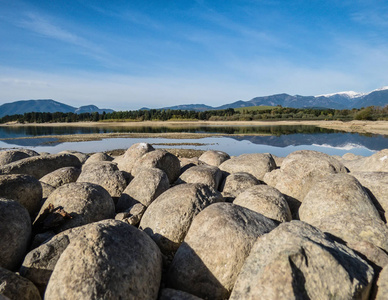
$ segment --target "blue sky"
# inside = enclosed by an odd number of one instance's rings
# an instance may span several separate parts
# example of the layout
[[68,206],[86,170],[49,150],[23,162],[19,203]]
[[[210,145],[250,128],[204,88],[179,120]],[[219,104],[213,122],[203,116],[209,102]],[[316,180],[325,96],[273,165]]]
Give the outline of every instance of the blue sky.
[[312,95],[352,90],[359,92],[367,92],[388,85],[388,2],[375,0],[298,0],[294,1],[258,0],[191,0],[135,1],[110,0],[36,0],[32,1],[0,0],[0,104],[25,99],[54,99],[77,107],[90,104],[118,110],[137,109],[143,107],[154,108],[179,104],[200,103],[216,106],[240,100],[249,100],[253,97],[281,93]]

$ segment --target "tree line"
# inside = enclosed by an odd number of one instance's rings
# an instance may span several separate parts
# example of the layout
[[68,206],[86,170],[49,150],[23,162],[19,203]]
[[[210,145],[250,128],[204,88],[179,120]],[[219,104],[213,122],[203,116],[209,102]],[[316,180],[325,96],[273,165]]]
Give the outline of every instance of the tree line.
[[81,122],[100,121],[104,122],[123,121],[154,121],[189,120],[218,121],[240,121],[263,120],[340,120],[344,121],[357,120],[388,120],[388,106],[382,107],[377,107],[373,106],[359,109],[345,109],[341,110],[335,109],[303,108],[290,108],[278,106],[273,108],[257,109],[247,108],[201,111],[153,109],[147,110],[118,111],[107,113],[80,113],[82,114],[54,112],[56,113],[34,112],[5,116],[0,119],[0,123],[16,122],[19,123],[36,123]]

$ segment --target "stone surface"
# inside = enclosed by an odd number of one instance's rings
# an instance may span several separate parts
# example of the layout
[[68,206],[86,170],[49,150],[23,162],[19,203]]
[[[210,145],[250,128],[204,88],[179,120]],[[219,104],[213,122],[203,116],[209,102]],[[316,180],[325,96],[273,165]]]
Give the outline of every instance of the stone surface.
[[34,217],[39,210],[41,205],[42,195],[42,188],[40,182],[34,177],[27,175],[13,174],[8,175],[0,175],[0,197],[14,200],[18,202],[26,208],[31,216]]
[[248,173],[244,172],[236,172],[238,173],[233,173],[226,177],[221,185],[220,189],[226,201],[233,201],[235,197],[236,197],[242,192],[251,187],[263,183],[258,180],[252,175]]
[[150,144],[146,143],[138,143],[134,144],[129,148],[127,150],[123,155],[118,157],[113,160],[117,165],[120,170],[129,173],[131,173],[132,169],[134,165],[143,155],[147,153],[156,150]]
[[178,184],[185,183],[202,183],[207,185],[217,190],[220,184],[222,177],[222,173],[218,167],[204,164],[202,165],[194,166],[188,169],[182,174],[180,176],[177,181]]
[[43,182],[40,182],[42,189],[42,201],[47,199],[50,194],[56,189],[50,185]]
[[321,219],[327,218],[335,214],[345,212],[358,214],[367,218],[375,218],[381,220],[378,212],[374,206],[368,194],[354,177],[348,174],[333,174],[327,176],[316,183],[311,189],[304,199],[299,209],[299,216],[301,220],[311,224],[314,224]]
[[80,168],[81,164],[78,158],[71,154],[51,154],[53,155],[37,156],[30,157],[23,159],[19,160],[0,167],[0,174],[27,174],[39,179],[45,175],[63,167],[73,167]]
[[291,213],[288,204],[284,195],[274,188],[270,186],[266,185],[257,185],[247,189],[236,197],[233,203],[252,210],[262,214],[268,218],[281,222],[291,221]]
[[382,269],[382,270],[379,275],[378,282],[377,280],[377,285],[378,289],[377,290],[377,294],[375,300],[383,300],[387,299],[388,293],[388,265]]
[[200,300],[201,298],[195,296],[185,292],[168,288],[165,288],[161,290],[158,300]]
[[[110,218],[113,218],[115,214],[115,209],[113,200],[105,189],[98,185],[90,183],[78,183],[70,183],[57,188],[47,199],[41,209],[38,216],[34,222],[34,226],[38,226],[43,230],[41,231],[52,230],[59,232],[71,228]],[[39,224],[38,220],[43,214],[50,204],[55,208],[60,207],[73,218],[66,218],[60,223],[49,223],[50,215],[46,218],[44,222]]]
[[58,187],[68,183],[75,182],[76,182],[81,172],[81,169],[73,167],[65,167],[54,171],[40,178],[40,182],[43,182],[50,185],[55,188],[59,188]]
[[40,300],[41,298],[39,292],[32,282],[6,269],[0,267],[0,294],[9,298],[10,299]]
[[209,206],[195,217],[184,241],[175,255],[168,274],[168,284],[172,287],[206,299],[227,299],[233,287],[238,274],[256,239],[273,230],[276,226],[275,222],[251,210],[229,203],[217,203]]
[[303,222],[297,221],[283,223],[277,228],[256,241],[239,275],[230,298],[231,300],[240,299],[368,299],[374,274],[373,269],[350,249],[345,246],[328,239],[326,235],[317,229]]
[[157,168],[163,170],[167,174],[170,183],[174,183],[180,175],[180,162],[178,158],[174,155],[164,150],[157,149],[157,150],[152,151],[145,154],[139,159],[136,162],[134,166],[131,171],[131,173],[135,178],[142,168]]
[[164,254],[169,254],[175,252],[183,241],[194,217],[201,211],[213,203],[223,201],[221,194],[208,186],[203,184],[182,184],[171,188],[162,194],[149,206],[144,214],[139,227],[145,231],[157,244]]
[[220,151],[209,150],[205,152],[199,157],[199,160],[209,165],[218,167],[221,164],[225,161],[231,158],[230,157],[226,152]]
[[1,166],[26,158],[31,156],[27,153],[23,151],[15,150],[8,150],[4,151],[0,151],[0,166]]
[[300,151],[296,151],[288,155],[284,160],[281,166],[281,168],[266,174],[263,179],[267,184],[277,188],[280,192],[293,198],[300,202],[302,202],[304,198],[316,181],[324,177],[328,174],[342,173],[346,173],[347,171],[343,164],[326,154],[315,151],[307,150],[302,150]]
[[84,164],[89,157],[90,156],[86,154],[78,151],[70,150],[66,150],[58,153],[59,154],[71,154],[77,157],[82,165],[83,164]]
[[265,154],[258,153],[253,154],[243,154],[239,156],[231,158],[232,159],[227,160],[220,165],[219,168],[226,173],[230,174],[238,172],[244,172],[249,173],[256,177],[258,180],[262,180],[265,174],[276,168],[275,162],[271,154],[263,153]]
[[116,210],[120,212],[125,210],[137,203],[140,203],[147,207],[161,194],[165,191],[170,187],[169,180],[166,173],[160,169],[154,168],[146,168],[141,170],[125,189],[120,197],[116,206]]
[[84,164],[95,163],[95,162],[108,161],[113,161],[113,157],[112,157],[107,154],[102,152],[97,152],[99,153],[95,153],[90,156],[89,157],[85,162]]
[[22,261],[26,252],[29,241],[31,237],[31,220],[28,211],[22,205],[15,201],[10,199],[0,198],[0,231],[1,235],[0,252],[0,267],[10,270],[15,270]]
[[131,225],[135,226],[139,224],[142,217],[146,209],[146,206],[145,206],[140,203],[137,203],[132,206],[123,212],[119,213],[115,216],[115,219],[118,220],[123,221]]
[[49,280],[45,295],[45,299],[157,299],[162,271],[162,256],[159,249],[145,233],[121,221],[109,220],[92,224],[67,247],[60,257]]
[[109,162],[97,162],[95,163],[91,163],[83,166],[82,171],[77,180],[77,182],[87,182],[96,184],[101,186],[108,191],[111,196],[115,198],[120,197],[127,185],[125,177],[122,173],[118,168],[116,164]]

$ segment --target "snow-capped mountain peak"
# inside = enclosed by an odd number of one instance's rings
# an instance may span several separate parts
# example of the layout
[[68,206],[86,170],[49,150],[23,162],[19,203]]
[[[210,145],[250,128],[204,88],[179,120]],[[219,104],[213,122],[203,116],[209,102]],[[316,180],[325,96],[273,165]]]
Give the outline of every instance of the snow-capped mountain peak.
[[357,98],[362,96],[366,94],[362,93],[360,93],[352,91],[346,91],[342,92],[339,92],[330,94],[326,94],[314,96],[317,98],[318,97],[332,97],[338,95],[345,96],[349,98],[350,99]]
[[388,90],[388,86],[384,86],[384,87],[371,91],[373,92],[370,93],[378,91]]

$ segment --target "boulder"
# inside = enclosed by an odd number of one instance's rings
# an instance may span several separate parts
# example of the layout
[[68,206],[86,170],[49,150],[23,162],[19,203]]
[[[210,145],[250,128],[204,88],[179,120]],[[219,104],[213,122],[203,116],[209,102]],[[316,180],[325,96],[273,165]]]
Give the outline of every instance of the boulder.
[[139,224],[142,217],[147,207],[143,205],[140,203],[136,203],[123,212],[119,213],[115,216],[115,219],[118,220],[123,221],[131,225],[136,226]]
[[[13,162],[32,156],[27,153],[23,151],[17,150],[8,150],[4,151],[0,151],[0,166],[2,166],[10,163]],[[38,155],[37,152],[36,155]]]
[[388,149],[384,149],[368,157],[364,157],[357,159],[347,161],[345,160],[343,161],[346,167],[352,172],[388,172]]
[[209,165],[218,167],[220,165],[225,161],[229,159],[230,159],[230,157],[227,153],[220,151],[209,150],[205,152],[199,157],[199,161],[203,162]]
[[140,203],[145,206],[148,207],[156,198],[170,187],[169,180],[166,173],[160,169],[154,168],[146,168],[141,170],[125,189],[122,194],[118,201],[116,206],[116,210],[120,212],[125,210],[137,203]]
[[387,299],[388,291],[388,265],[386,265],[382,270],[379,275],[379,277],[377,283],[377,292],[375,300],[383,300]]
[[95,163],[91,163],[83,166],[82,171],[77,180],[77,182],[87,182],[96,184],[101,186],[108,191],[112,198],[116,198],[120,197],[127,185],[125,177],[115,164],[110,162],[97,162]]
[[373,202],[376,207],[380,213],[380,216],[382,216],[383,220],[387,221],[388,217],[388,172],[352,172],[351,175],[355,177],[367,191]]
[[6,269],[0,267],[0,294],[9,298],[10,299],[14,299],[37,300],[41,300],[41,298],[38,290],[32,282],[24,278],[17,274]]
[[29,214],[26,208],[25,208],[16,201],[4,198],[0,198],[0,230],[1,234],[0,253],[0,267],[10,270],[15,270],[22,261],[26,252],[29,241],[31,237],[31,222]]
[[311,189],[304,199],[299,209],[299,216],[301,220],[311,224],[314,224],[321,219],[330,217],[332,215],[345,212],[358,214],[367,218],[376,218],[377,220],[381,220],[378,212],[374,206],[368,194],[354,177],[348,174],[333,174],[327,176],[316,183]]
[[[34,222],[34,227],[38,232],[41,231],[53,230],[59,232],[71,228],[110,218],[114,218],[115,212],[115,208],[113,200],[105,189],[98,185],[90,183],[84,183],[78,182],[64,185],[56,189],[47,199],[41,209],[38,216]],[[60,220],[57,219],[58,215],[55,215],[55,209],[61,209],[63,218]],[[47,210],[51,211],[48,214]]]
[[60,257],[50,278],[45,294],[45,299],[157,299],[162,271],[162,256],[159,249],[145,233],[132,226],[120,221],[108,220],[89,225],[87,229],[72,242],[67,247]]
[[180,162],[181,169],[180,170],[180,174],[184,173],[186,170],[194,166],[199,166],[197,165],[205,164],[203,162],[199,161],[198,157],[189,158],[181,157],[183,158],[179,158]]
[[42,177],[39,181],[50,185],[55,188],[59,188],[58,187],[68,183],[76,182],[81,172],[82,171],[78,168],[72,167],[65,167],[56,170]]
[[200,300],[202,299],[195,296],[185,292],[168,288],[165,288],[161,290],[158,300]]
[[40,182],[42,189],[42,202],[44,202],[48,197],[55,189],[54,187],[50,185],[43,182]]
[[258,180],[252,175],[248,173],[244,172],[236,172],[238,173],[233,173],[226,177],[223,182],[220,189],[226,201],[233,201],[235,197],[237,197],[240,193],[253,186],[261,184],[262,182]]
[[180,162],[178,158],[174,155],[164,150],[157,149],[157,150],[152,151],[145,154],[139,159],[136,162],[131,171],[131,173],[135,178],[142,168],[157,168],[163,170],[167,174],[170,183],[174,183],[180,175]]
[[217,190],[220,184],[222,177],[222,173],[218,167],[204,164],[202,165],[194,166],[188,169],[182,174],[180,176],[177,181],[178,184],[185,183],[202,183],[207,185]]
[[0,197],[14,200],[18,202],[26,208],[31,216],[34,217],[39,210],[41,205],[42,195],[42,188],[40,183],[37,179],[33,177],[28,175],[14,174],[8,175],[0,175]]
[[239,274],[230,299],[348,299],[368,299],[374,274],[373,269],[349,248],[330,239],[321,231],[303,222],[297,221],[293,221],[284,223],[259,239],[254,245]]
[[343,155],[342,158],[344,160],[350,161],[351,160],[355,160],[359,159],[364,158],[363,156],[352,154],[354,153],[347,153]]
[[122,171],[124,171],[130,174],[134,165],[143,155],[147,153],[156,150],[150,144],[146,143],[137,143],[135,144],[134,144],[129,148],[127,150],[122,156],[117,157],[112,161],[116,163],[117,163],[118,168]]
[[290,210],[288,204],[284,195],[274,188],[270,186],[266,185],[257,185],[247,189],[243,192],[238,195],[233,202],[235,205],[239,205],[241,206],[262,214],[268,218],[281,222],[286,222],[292,219]]
[[243,154],[225,161],[219,167],[222,171],[228,174],[239,172],[244,172],[249,173],[254,176],[259,180],[262,180],[265,174],[275,169],[276,165],[274,160],[271,154],[265,153],[264,154],[258,153],[253,154]]
[[182,184],[169,189],[152,202],[144,214],[141,220],[139,228],[143,229],[157,244],[163,253],[167,255],[175,252],[183,241],[194,217],[201,211],[213,203],[223,201],[221,194],[209,186],[202,184]]
[[27,174],[39,179],[45,175],[63,167],[73,167],[80,168],[81,164],[78,158],[71,154],[52,154],[54,155],[36,156],[30,157],[19,160],[0,167],[0,174]]
[[300,202],[302,202],[304,198],[316,181],[324,177],[328,174],[346,173],[347,171],[343,164],[326,154],[315,151],[307,150],[302,150],[291,153],[287,156],[282,163],[281,168],[266,174],[263,179],[267,184],[277,188],[280,192],[293,198]]
[[97,153],[95,153],[92,155],[86,160],[84,164],[95,163],[95,162],[108,161],[113,161],[113,157],[112,157],[105,153],[101,152]]
[[255,241],[260,237],[271,231],[277,226],[275,222],[254,211],[229,203],[217,203],[209,206],[196,216],[193,221],[184,241],[176,253],[168,273],[168,285],[172,287],[206,299],[227,299],[231,292],[238,274]]
[[70,150],[66,150],[58,153],[59,154],[71,154],[77,157],[82,165],[83,164],[84,164],[89,157],[90,156],[86,154],[78,151]]

